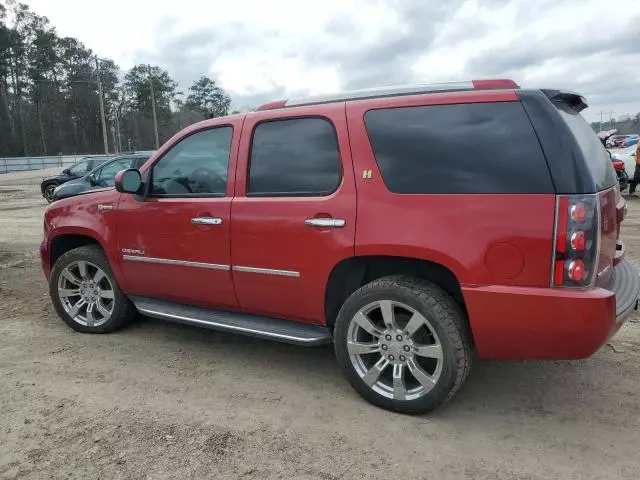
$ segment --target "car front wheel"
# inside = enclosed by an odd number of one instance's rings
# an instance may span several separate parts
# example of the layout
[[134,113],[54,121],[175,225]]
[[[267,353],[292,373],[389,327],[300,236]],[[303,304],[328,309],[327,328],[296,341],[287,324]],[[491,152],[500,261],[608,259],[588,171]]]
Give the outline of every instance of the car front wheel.
[[88,245],[71,250],[62,255],[55,263],[50,278],[50,294],[55,308],[60,317],[74,330],[89,333],[107,333],[118,329],[130,321],[135,313],[135,308],[127,297],[119,288],[102,249],[96,245]]
[[450,399],[464,381],[469,371],[472,359],[471,336],[462,310],[448,294],[434,284],[413,277],[396,276],[382,278],[360,288],[349,297],[339,312],[334,331],[336,356],[347,378],[356,391],[371,403],[386,409],[403,413],[414,414],[429,412]]
[[53,196],[56,185],[54,184],[50,184],[45,187],[43,196],[48,203],[52,203],[53,201]]

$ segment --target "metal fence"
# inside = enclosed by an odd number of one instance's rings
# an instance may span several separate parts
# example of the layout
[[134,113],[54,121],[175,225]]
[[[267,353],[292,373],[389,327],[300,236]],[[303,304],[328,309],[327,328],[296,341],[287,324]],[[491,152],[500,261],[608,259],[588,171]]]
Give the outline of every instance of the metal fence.
[[61,167],[71,165],[82,159],[90,157],[92,158],[111,157],[114,155],[67,155],[65,156],[52,156],[30,157],[0,157],[0,174],[12,172],[44,169],[48,168]]

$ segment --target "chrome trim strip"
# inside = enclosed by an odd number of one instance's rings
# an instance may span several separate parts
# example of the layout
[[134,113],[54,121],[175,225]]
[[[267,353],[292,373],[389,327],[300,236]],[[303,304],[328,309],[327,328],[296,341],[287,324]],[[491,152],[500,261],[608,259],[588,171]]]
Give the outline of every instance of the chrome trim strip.
[[292,342],[299,344],[313,344],[318,342],[318,340],[322,340],[321,337],[298,337],[245,327],[205,320],[153,310],[135,305],[139,312],[155,318],[172,320],[199,326],[207,326],[214,327],[222,331],[229,331],[255,335],[264,338],[274,339]]
[[263,268],[259,268],[243,266],[233,266],[232,269],[239,272],[253,273],[271,275],[291,277],[300,278],[300,272],[294,271],[280,270]]
[[231,270],[229,265],[198,262],[168,259],[130,255],[123,255],[123,260],[147,263],[153,263],[173,265],[211,269],[218,270]]

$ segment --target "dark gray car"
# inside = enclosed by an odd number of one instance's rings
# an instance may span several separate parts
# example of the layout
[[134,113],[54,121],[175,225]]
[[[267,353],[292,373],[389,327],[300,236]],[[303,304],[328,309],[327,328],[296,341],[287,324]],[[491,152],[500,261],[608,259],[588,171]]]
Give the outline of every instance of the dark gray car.
[[44,198],[50,203],[53,201],[53,192],[55,188],[66,182],[79,178],[85,175],[95,169],[99,166],[114,158],[113,156],[88,156],[63,170],[59,174],[43,178],[41,185],[41,191]]
[[103,164],[80,178],[66,182],[55,189],[52,195],[52,201],[54,201],[88,192],[109,188],[114,186],[114,180],[116,173],[122,170],[130,168],[139,168],[149,159],[153,152],[142,152],[140,153],[123,155]]

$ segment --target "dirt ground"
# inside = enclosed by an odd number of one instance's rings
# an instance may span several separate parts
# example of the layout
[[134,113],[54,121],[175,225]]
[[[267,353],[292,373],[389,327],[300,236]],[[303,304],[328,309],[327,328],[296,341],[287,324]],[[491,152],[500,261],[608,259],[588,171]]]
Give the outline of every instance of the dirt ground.
[[[476,362],[468,380],[451,403],[430,416],[408,417],[377,409],[360,398],[341,375],[330,348],[302,348],[160,322],[143,318],[118,334],[86,335],[73,332],[56,315],[49,300],[37,253],[45,204],[38,187],[42,172],[0,175],[0,478],[92,478],[339,479],[362,478],[544,480],[640,478],[640,315],[635,315],[609,344],[587,361],[537,362]],[[623,232],[630,258],[640,265],[640,200],[632,199]]]

